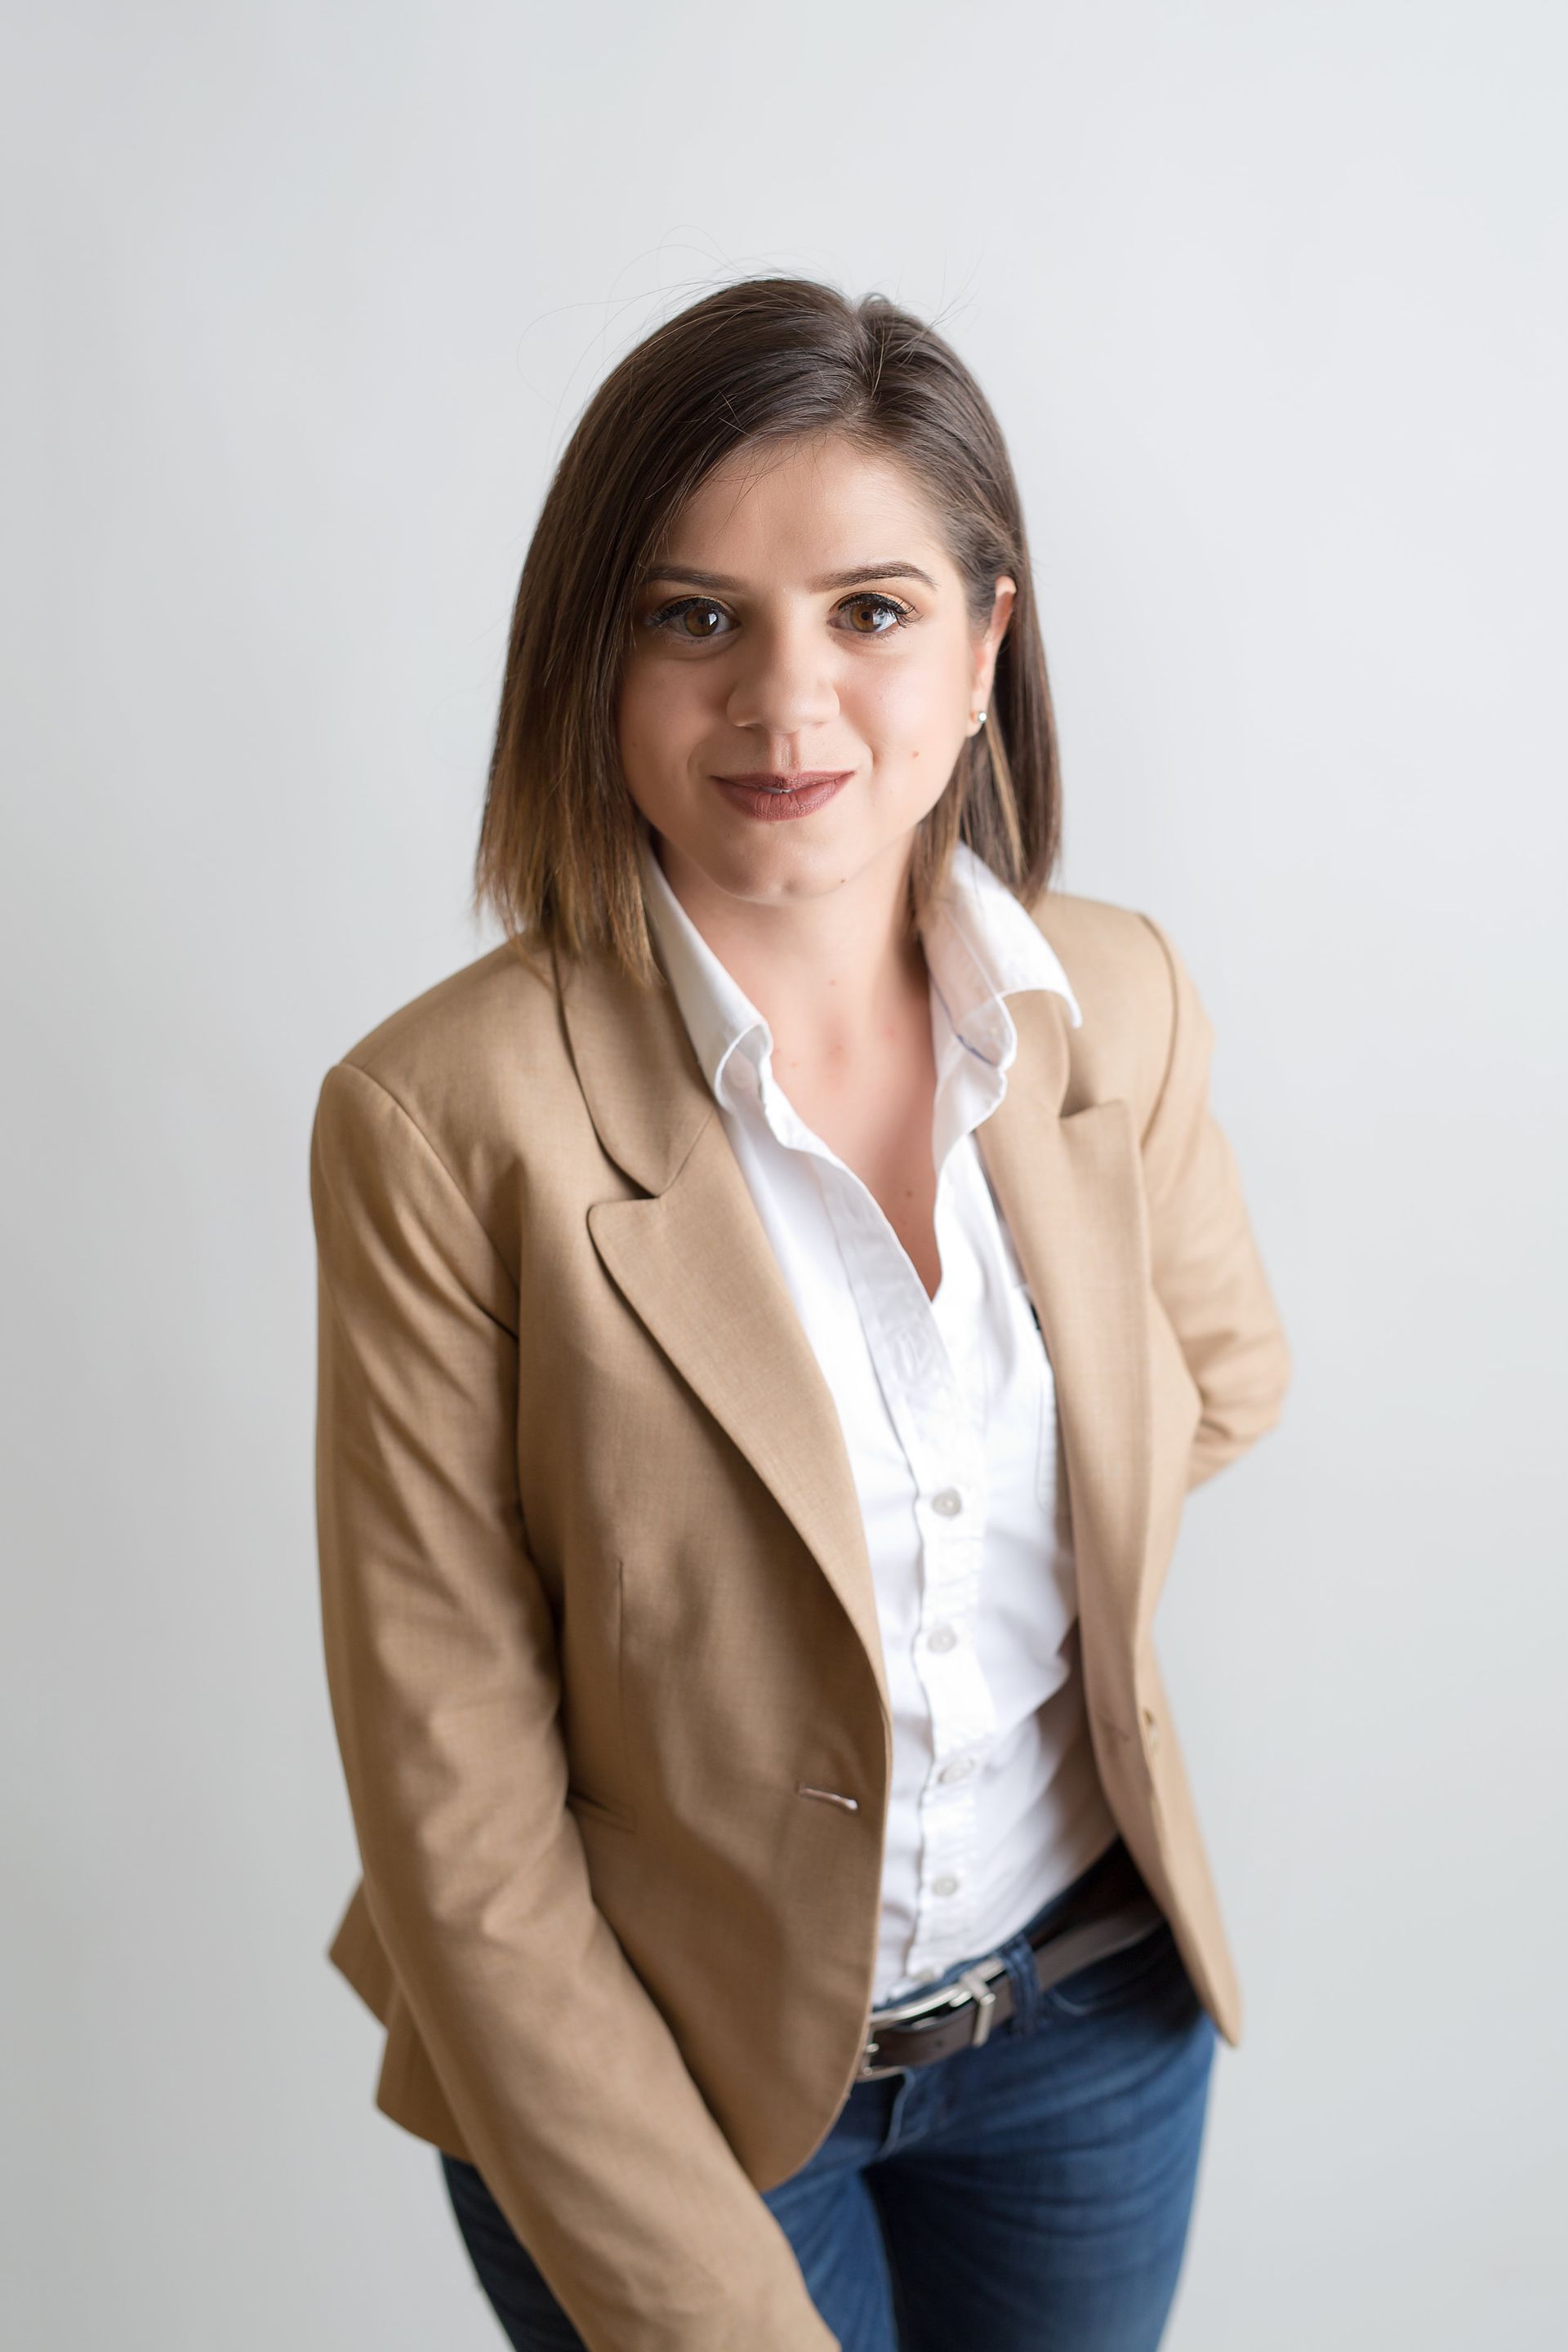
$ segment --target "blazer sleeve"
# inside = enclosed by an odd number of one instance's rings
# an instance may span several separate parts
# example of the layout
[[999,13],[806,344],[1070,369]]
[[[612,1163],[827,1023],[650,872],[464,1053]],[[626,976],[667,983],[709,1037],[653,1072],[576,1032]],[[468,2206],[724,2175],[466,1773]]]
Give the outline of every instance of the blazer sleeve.
[[1172,1323],[1203,1405],[1188,1466],[1189,1491],[1237,1457],[1279,1421],[1291,1372],[1288,1345],[1248,1222],[1232,1149],[1209,1109],[1212,1029],[1185,964],[1160,926],[1143,917],[1163,952],[1171,990],[1172,1023],[1167,1070],[1142,1140],[1154,1289]]
[[517,1286],[450,1172],[395,1098],[358,1065],[339,1063],[322,1081],[310,1140],[310,1192],[319,1266],[317,1496],[321,1611],[328,1685],[372,1919],[476,2166],[591,2352],[832,2352],[837,2342],[812,2304],[793,2250],[707,2107],[667,2024],[595,1905],[567,1783],[552,1611],[524,1543],[517,1474]]

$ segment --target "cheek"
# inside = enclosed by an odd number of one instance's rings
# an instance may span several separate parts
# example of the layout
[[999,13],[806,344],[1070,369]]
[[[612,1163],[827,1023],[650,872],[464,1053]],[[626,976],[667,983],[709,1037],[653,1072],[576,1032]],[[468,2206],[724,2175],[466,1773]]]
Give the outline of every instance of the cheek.
[[687,749],[708,723],[706,703],[695,666],[688,668],[676,662],[640,662],[633,659],[624,676],[618,702],[617,730],[623,766],[634,785],[642,776],[651,779],[679,768]]
[[842,698],[867,740],[887,756],[920,754],[933,758],[952,748],[961,737],[967,711],[967,671],[961,653],[955,656],[947,648],[921,650],[899,660],[861,665]]

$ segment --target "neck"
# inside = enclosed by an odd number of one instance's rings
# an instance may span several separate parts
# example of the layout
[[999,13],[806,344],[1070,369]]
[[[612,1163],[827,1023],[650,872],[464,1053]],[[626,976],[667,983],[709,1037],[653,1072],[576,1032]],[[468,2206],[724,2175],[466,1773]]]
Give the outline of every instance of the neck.
[[909,844],[895,844],[890,854],[833,892],[774,904],[743,900],[718,888],[664,837],[655,834],[652,844],[677,898],[706,942],[770,1024],[780,1065],[845,1065],[927,1014],[926,963],[920,940],[905,937]]

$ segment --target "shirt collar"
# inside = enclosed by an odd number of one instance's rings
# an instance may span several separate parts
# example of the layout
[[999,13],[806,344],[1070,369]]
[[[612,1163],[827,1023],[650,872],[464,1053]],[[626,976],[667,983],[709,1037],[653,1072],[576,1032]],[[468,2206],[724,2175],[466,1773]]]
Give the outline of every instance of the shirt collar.
[[[973,850],[961,842],[954,848],[947,881],[922,922],[921,936],[933,988],[956,1039],[969,1054],[1000,1072],[1008,1069],[1016,1053],[1016,1033],[1004,1001],[1008,995],[1030,990],[1052,989],[1065,999],[1073,1026],[1081,1025],[1081,1012],[1060,961],[1026,908]],[[773,1039],[769,1024],[702,936],[676,895],[650,844],[646,825],[639,825],[639,850],[649,922],[660,960],[703,1073],[717,1099],[725,1102],[731,1057],[740,1052],[760,1071],[771,1063]]]
[[658,952],[707,1083],[719,1100],[725,1101],[724,1084],[730,1057],[740,1049],[759,1067],[771,1058],[773,1041],[769,1024],[701,935],[676,895],[656,855],[645,826],[639,826],[639,852],[649,921]]
[[973,1056],[1005,1071],[1016,1052],[1016,1035],[1004,1000],[1010,994],[1046,989],[1064,997],[1073,1026],[1081,1025],[1082,1014],[1061,962],[1023,904],[967,845],[960,842],[953,850],[947,884],[928,912],[921,933],[933,985],[955,1035]]

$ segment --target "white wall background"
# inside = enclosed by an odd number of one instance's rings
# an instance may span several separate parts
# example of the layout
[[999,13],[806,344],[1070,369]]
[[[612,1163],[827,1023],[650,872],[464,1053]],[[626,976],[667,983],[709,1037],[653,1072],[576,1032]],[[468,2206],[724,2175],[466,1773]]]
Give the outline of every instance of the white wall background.
[[320,1076],[379,1016],[489,944],[463,912],[509,604],[547,472],[591,383],[651,321],[740,270],[797,268],[940,312],[1009,429],[1030,512],[1068,778],[1068,886],[1153,911],[1184,947],[1217,1025],[1216,1086],[1300,1366],[1286,1426],[1192,1506],[1160,1621],[1163,1654],[1247,1996],[1244,2048],[1222,2052],[1173,2352],[1542,2352],[1564,2341],[1563,1184],[1564,467],[1564,18],[1533,0],[1032,0],[1032,5],[742,8],[68,0],[8,12],[0,226],[5,266],[5,2337],[21,2352],[342,2352],[495,2346],[427,2149],[372,2109],[379,2032],[322,1957],[355,1867],[319,1657],[310,1482],[314,1298],[305,1149]]

